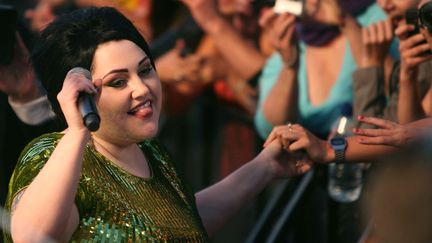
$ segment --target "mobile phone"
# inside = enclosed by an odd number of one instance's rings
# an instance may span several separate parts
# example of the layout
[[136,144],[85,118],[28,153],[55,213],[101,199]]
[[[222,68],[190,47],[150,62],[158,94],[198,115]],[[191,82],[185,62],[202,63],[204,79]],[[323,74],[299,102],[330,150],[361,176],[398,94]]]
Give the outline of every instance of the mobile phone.
[[[406,11],[405,16],[406,23],[410,25],[414,25],[415,27],[415,29],[409,32],[408,35],[408,36],[412,36],[420,33],[420,29],[418,17],[418,9],[416,8],[411,8]],[[432,55],[432,51],[430,50],[426,51],[425,51],[423,55]],[[427,43],[426,40],[422,42],[418,44],[418,45]]]
[[8,5],[0,4],[0,31],[3,33],[0,39],[0,65],[6,65],[10,64],[13,58],[15,46],[15,32],[17,28],[17,12],[12,6]]
[[292,14],[296,16],[302,16],[304,7],[303,0],[276,0],[273,9],[276,13],[287,13],[285,12]]

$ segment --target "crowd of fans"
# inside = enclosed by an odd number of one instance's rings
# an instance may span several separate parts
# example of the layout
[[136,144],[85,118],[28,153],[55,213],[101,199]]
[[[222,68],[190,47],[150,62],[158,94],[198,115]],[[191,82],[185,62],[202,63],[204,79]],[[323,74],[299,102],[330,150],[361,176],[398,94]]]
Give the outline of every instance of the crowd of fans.
[[[432,242],[429,230],[432,192],[427,184],[432,178],[431,155],[424,151],[430,135],[428,129],[432,124],[428,118],[432,108],[431,82],[432,78],[432,2],[425,0],[303,0],[303,12],[299,17],[289,13],[278,13],[258,0],[22,0],[5,1],[0,4],[13,6],[18,14],[12,60],[0,66],[0,194],[1,206],[5,204],[9,181],[21,152],[27,143],[44,133],[58,131],[59,127],[54,111],[60,108],[48,101],[46,90],[32,64],[29,55],[43,28],[60,15],[89,6],[108,6],[116,8],[132,22],[148,42],[163,88],[164,98],[158,138],[174,158],[178,170],[193,191],[197,191],[225,177],[252,159],[272,140],[279,140],[288,152],[308,157],[314,164],[313,178],[295,208],[296,212],[288,225],[297,225],[277,238],[284,242],[357,242],[363,237],[372,242]],[[363,190],[359,201],[348,204],[334,202],[327,194],[327,165],[335,160],[334,151],[327,141],[340,114],[340,107],[347,103],[351,104],[356,118],[355,136],[348,138],[344,163],[371,162],[365,169],[367,185]],[[242,242],[247,238],[274,192],[270,187],[214,237],[215,242]],[[416,9],[417,26],[406,24],[405,15],[409,9]]]

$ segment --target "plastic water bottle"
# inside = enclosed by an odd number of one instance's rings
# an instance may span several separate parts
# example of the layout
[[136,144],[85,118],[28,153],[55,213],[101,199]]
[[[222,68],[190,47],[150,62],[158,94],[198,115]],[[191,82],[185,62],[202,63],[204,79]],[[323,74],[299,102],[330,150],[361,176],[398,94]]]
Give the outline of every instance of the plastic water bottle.
[[[338,202],[347,203],[356,201],[360,196],[362,187],[362,180],[363,164],[359,163],[330,163],[328,171],[328,191],[331,198]],[[341,114],[334,127],[331,136],[341,136],[345,137],[352,136],[353,123],[352,114],[352,108],[351,104],[344,104],[341,108]]]

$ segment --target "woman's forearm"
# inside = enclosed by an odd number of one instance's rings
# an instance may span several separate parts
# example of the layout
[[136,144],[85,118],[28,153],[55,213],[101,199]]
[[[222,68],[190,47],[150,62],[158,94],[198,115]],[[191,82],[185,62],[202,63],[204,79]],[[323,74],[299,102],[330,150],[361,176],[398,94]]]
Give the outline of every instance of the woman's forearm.
[[348,14],[344,17],[344,20],[342,26],[340,26],[341,32],[345,35],[349,42],[353,56],[354,60],[358,66],[359,65],[360,65],[362,61],[363,55],[363,49],[364,47],[362,41],[362,29],[360,25],[358,23],[355,18]]
[[292,68],[288,68],[284,67],[279,75],[278,79],[267,96],[263,104],[263,113],[268,122],[274,125],[279,125],[284,124],[288,121],[295,121],[296,119],[298,109],[297,108],[297,95],[298,91],[297,78],[297,74],[296,70]]
[[229,64],[232,67],[240,74],[242,79],[249,80],[261,70],[265,62],[265,57],[260,53],[259,49],[250,42],[242,37],[229,23],[229,22],[222,18],[220,18],[210,23],[208,28],[205,28],[207,33],[210,35],[216,46],[223,57]]
[[262,161],[258,157],[243,166],[219,182],[212,186],[201,191],[196,194],[196,201],[199,213],[202,219],[204,225],[209,235],[212,236],[236,214],[243,207],[260,193],[265,186],[273,179],[271,173],[265,163],[267,161]]
[[408,82],[401,79],[399,86],[398,111],[398,118],[400,124],[406,124],[425,117],[425,113],[422,107],[418,92],[417,82],[410,81]]
[[15,198],[13,204],[12,215],[11,229],[13,238],[19,241],[27,236],[34,234],[41,235],[46,235],[60,241],[68,241],[73,231],[69,232],[74,228],[69,224],[78,224],[78,217],[73,220],[74,213],[77,214],[75,209],[74,202],[79,180],[82,163],[84,147],[89,139],[88,131],[71,131],[66,133],[60,141],[47,162],[43,168],[24,192],[21,198]]

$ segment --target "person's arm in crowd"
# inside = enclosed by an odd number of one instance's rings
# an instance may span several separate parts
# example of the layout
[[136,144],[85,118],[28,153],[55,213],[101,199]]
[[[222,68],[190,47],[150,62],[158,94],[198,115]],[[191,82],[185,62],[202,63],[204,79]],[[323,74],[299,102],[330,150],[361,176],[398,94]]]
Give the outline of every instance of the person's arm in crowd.
[[289,177],[299,175],[305,173],[312,167],[312,163],[306,158],[297,157],[284,151],[279,142],[275,142],[266,147],[258,156],[219,182],[212,186],[197,193],[196,198],[197,207],[203,223],[210,237],[212,236],[224,225],[242,208],[262,191],[262,189],[275,179]]
[[162,82],[166,84],[171,84],[184,81],[187,82],[198,82],[200,79],[200,69],[202,69],[203,58],[196,54],[189,54],[185,56],[182,56],[182,51],[185,46],[185,42],[182,40],[178,40],[173,48],[169,51],[163,55],[158,58],[155,62],[159,77]]
[[[388,154],[408,144],[421,136],[425,135],[425,131],[430,131],[432,126],[432,118],[419,120],[406,125],[401,125],[394,122],[377,118],[358,116],[359,121],[379,127],[378,129],[355,129],[354,132],[357,136],[347,137],[347,147],[345,153],[345,158],[346,162],[361,162],[375,160],[380,157]],[[279,140],[289,152],[294,153],[300,151],[305,151],[310,159],[317,163],[332,163],[335,159],[335,155],[334,151],[327,141],[318,138],[298,124],[290,125],[278,126],[274,128],[268,137],[264,145],[266,147],[275,140]]]
[[180,0],[187,5],[196,21],[207,34],[211,36],[219,50],[228,63],[239,72],[243,79],[249,79],[259,72],[264,64],[265,60],[264,56],[260,52],[254,45],[243,38],[228,21],[221,16],[217,9],[217,6],[214,0]]
[[386,145],[398,147],[402,147],[408,145],[413,141],[421,137],[425,136],[429,136],[432,129],[432,118],[427,118],[419,120],[403,125],[387,120],[380,119],[371,117],[359,117],[361,122],[367,123],[374,126],[379,127],[376,129],[357,129],[353,132],[360,137],[358,139],[360,143],[368,145]]
[[[39,173],[21,195],[13,199],[11,224],[12,238],[17,242],[26,242],[33,241],[38,242],[38,237],[49,236],[57,241],[64,242],[69,240],[78,225],[79,218],[78,211],[74,202],[79,180],[83,157],[84,148],[90,138],[90,133],[83,124],[81,116],[77,106],[76,101],[80,92],[96,93],[93,83],[88,80],[81,74],[67,74],[62,90],[58,96],[59,102],[68,124],[68,129],[63,136],[46,163]],[[100,83],[95,85],[100,87]]]
[[242,80],[238,73],[233,70],[228,75],[226,79],[227,85],[238,105],[248,114],[252,116],[254,115],[257,107],[257,93],[256,88],[251,86],[248,82],[248,80]]
[[348,40],[351,48],[350,48],[353,55],[354,60],[358,66],[362,62],[363,56],[363,52],[364,47],[362,41],[362,28],[360,25],[354,17],[347,13],[342,16],[342,19],[339,25],[339,27],[341,31],[345,36]]
[[392,102],[392,97],[390,97],[390,106],[387,105],[386,94],[388,79],[386,76],[393,77],[385,74],[388,69],[393,70],[393,62],[388,55],[390,45],[394,37],[390,19],[375,23],[363,28],[361,37],[363,48],[362,57],[357,69],[353,74],[353,78],[354,100],[353,104],[354,116],[360,115],[373,116],[383,116],[393,120],[396,115],[392,115],[392,111],[397,104],[392,104],[398,102]]
[[399,91],[398,112],[398,116],[400,124],[405,124],[425,117],[425,112],[423,108],[419,93],[419,89],[417,80],[418,76],[419,64],[431,59],[432,55],[424,55],[425,51],[430,50],[430,46],[425,42],[425,38],[422,34],[418,34],[411,36],[408,35],[409,32],[414,30],[414,26],[410,25],[402,25],[396,29],[396,34],[400,40],[401,63],[400,74]]
[[14,56],[11,63],[5,66],[0,66],[0,91],[8,95],[8,99],[11,106],[20,120],[25,123],[31,125],[39,125],[51,119],[55,116],[51,109],[50,103],[44,93],[43,87],[41,85],[37,80],[33,67],[29,59],[29,54],[18,33],[16,35],[17,44],[15,46]]
[[283,62],[282,69],[274,86],[273,86],[263,102],[262,111],[265,118],[270,124],[275,125],[283,124],[287,122],[296,120],[297,112],[297,99],[298,87],[297,83],[298,51],[297,43],[294,39],[295,20],[295,16],[288,14],[284,14],[278,15],[272,11],[267,11],[262,16],[260,20],[260,25],[269,29],[269,33],[272,44],[280,54]]

